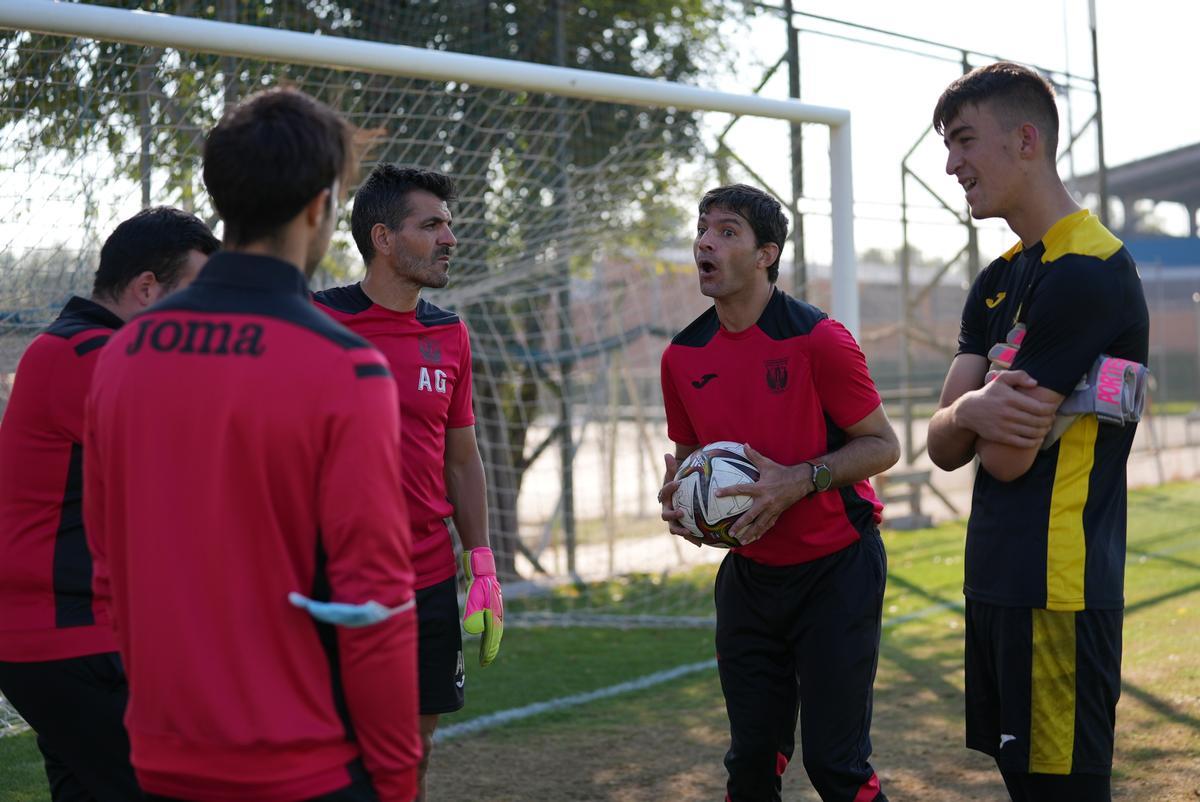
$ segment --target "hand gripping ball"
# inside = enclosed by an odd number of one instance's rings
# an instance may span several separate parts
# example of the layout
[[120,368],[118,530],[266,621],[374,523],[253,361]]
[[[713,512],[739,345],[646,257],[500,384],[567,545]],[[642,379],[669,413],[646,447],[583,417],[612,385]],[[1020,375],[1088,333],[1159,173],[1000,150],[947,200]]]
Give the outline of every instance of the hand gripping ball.
[[673,497],[673,507],[684,514],[679,523],[708,545],[724,548],[741,545],[729,532],[730,526],[751,507],[752,498],[745,495],[718,497],[714,493],[721,488],[756,482],[760,473],[746,456],[742,444],[729,441],[717,441],[695,451],[681,464],[674,478],[680,483]]

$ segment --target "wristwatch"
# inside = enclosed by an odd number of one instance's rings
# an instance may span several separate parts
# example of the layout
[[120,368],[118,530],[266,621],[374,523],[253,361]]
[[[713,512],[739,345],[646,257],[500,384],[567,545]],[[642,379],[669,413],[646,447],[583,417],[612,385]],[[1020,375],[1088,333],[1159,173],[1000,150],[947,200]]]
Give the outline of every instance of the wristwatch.
[[819,463],[807,462],[812,468],[812,480],[814,488],[817,492],[823,492],[829,490],[832,484],[833,478],[832,473],[828,466],[823,463]]

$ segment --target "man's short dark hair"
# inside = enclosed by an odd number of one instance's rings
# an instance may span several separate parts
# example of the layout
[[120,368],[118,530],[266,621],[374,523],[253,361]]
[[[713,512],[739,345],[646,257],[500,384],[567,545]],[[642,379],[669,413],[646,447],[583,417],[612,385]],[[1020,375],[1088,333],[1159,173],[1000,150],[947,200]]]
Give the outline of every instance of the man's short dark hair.
[[712,189],[705,193],[699,204],[699,214],[703,215],[713,208],[718,208],[738,214],[749,222],[756,239],[756,246],[760,247],[768,243],[775,243],[780,250],[774,262],[768,267],[767,277],[772,284],[776,282],[779,271],[779,261],[788,233],[789,222],[778,200],[766,192],[746,184],[735,184]]
[[328,106],[297,90],[288,88],[278,88],[256,93],[230,109],[206,138],[203,155],[204,183],[225,226],[224,237],[227,246],[247,244],[271,237],[321,192],[340,180],[340,190],[345,190],[357,168],[356,130]]
[[355,192],[351,220],[352,234],[365,263],[369,264],[376,253],[371,240],[371,231],[375,224],[383,223],[390,231],[399,228],[412,209],[407,196],[417,190],[427,191],[448,204],[457,198],[455,182],[450,176],[431,170],[379,163]]
[[961,112],[964,106],[987,104],[1003,126],[1010,130],[1028,121],[1036,125],[1044,137],[1048,157],[1053,165],[1056,159],[1059,130],[1059,119],[1053,86],[1042,76],[1029,68],[1009,62],[997,62],[973,70],[952,82],[940,96],[933,114],[933,125],[938,134],[944,134],[946,128]]
[[218,251],[220,244],[206,224],[194,215],[172,207],[156,207],[143,210],[118,225],[102,246],[99,265],[94,278],[93,295],[115,300],[134,279],[145,271],[152,272],[159,283],[169,290],[175,286],[191,251],[195,250],[207,255]]

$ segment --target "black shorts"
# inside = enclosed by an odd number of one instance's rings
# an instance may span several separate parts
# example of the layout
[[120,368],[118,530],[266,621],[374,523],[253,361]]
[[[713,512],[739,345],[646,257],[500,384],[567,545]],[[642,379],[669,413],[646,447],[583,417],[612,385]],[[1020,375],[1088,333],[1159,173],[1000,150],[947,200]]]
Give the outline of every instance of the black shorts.
[[1123,610],[1053,611],[1042,609],[1000,607],[966,600],[966,640],[965,657],[967,747],[993,756],[1002,771],[1048,774],[1111,774],[1116,710],[1119,694]]
[[419,626],[418,663],[420,715],[435,715],[454,712],[461,709],[465,702],[464,692],[465,676],[456,579],[452,577],[440,583],[417,590],[416,596]]

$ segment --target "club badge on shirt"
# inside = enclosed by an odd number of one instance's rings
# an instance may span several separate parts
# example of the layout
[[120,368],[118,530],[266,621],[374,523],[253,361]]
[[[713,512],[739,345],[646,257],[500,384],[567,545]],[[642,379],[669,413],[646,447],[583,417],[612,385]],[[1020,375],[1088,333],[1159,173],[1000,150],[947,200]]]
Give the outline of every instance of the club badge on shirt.
[[782,359],[766,360],[764,363],[766,370],[766,383],[769,391],[773,393],[779,393],[785,391],[788,381],[788,359]]
[[418,348],[422,358],[428,361],[436,364],[441,362],[441,350],[440,345],[435,338],[423,335],[418,337]]

